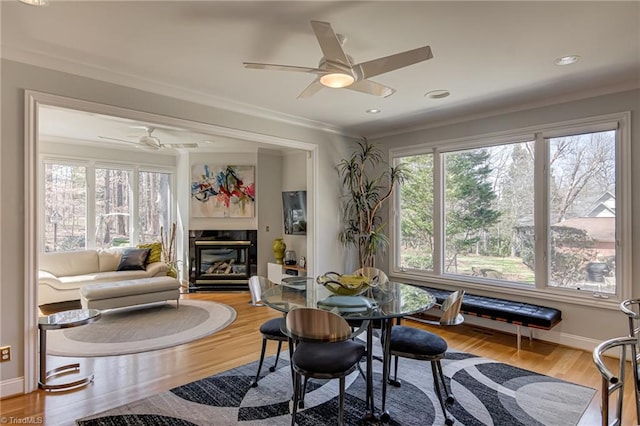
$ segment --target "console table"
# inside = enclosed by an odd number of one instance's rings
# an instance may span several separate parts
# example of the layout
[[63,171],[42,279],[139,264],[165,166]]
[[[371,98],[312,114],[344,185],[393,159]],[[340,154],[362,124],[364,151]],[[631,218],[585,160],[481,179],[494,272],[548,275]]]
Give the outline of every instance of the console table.
[[79,363],[70,364],[55,368],[47,371],[46,366],[47,339],[46,336],[48,330],[56,330],[81,326],[95,321],[99,319],[101,315],[100,311],[95,309],[76,309],[57,313],[40,318],[38,323],[40,344],[40,376],[38,384],[39,387],[46,390],[58,390],[78,387],[86,385],[93,381],[94,376],[91,374],[80,379],[70,382],[58,384],[47,384],[48,380],[53,377],[74,372],[79,372],[80,368]]

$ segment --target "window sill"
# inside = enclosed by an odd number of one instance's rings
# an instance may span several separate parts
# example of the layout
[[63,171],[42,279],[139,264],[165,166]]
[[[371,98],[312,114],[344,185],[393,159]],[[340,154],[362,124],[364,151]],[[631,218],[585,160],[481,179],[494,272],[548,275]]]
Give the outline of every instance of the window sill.
[[520,298],[526,298],[526,302],[542,305],[556,302],[615,310],[619,310],[620,301],[615,294],[606,294],[607,298],[595,297],[593,292],[575,290],[553,289],[519,288],[502,284],[496,280],[486,280],[482,281],[478,279],[469,280],[446,277],[430,277],[404,272],[391,272],[389,275],[391,280],[399,281],[420,286],[429,286],[454,290],[461,289],[481,295],[500,298],[508,298],[508,296],[516,296]]

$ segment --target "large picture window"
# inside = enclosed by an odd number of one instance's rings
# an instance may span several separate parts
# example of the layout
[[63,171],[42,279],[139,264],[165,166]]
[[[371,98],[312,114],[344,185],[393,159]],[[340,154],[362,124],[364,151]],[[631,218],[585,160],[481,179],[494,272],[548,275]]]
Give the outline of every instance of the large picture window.
[[72,164],[60,164],[46,163],[44,169],[44,237],[43,247],[45,252],[65,251],[84,249],[86,245],[87,223],[87,197],[86,167]]
[[138,239],[140,243],[148,243],[157,241],[162,227],[165,230],[169,230],[171,221],[171,175],[167,173],[148,171],[140,171],[138,175],[139,213],[139,230]]
[[446,273],[486,277],[503,280],[532,284],[534,280],[533,270],[527,266],[517,240],[517,229],[531,222],[533,216],[534,194],[534,161],[530,141],[462,151],[443,153],[444,171],[444,242],[445,246],[443,271]]
[[131,199],[130,172],[126,170],[110,168],[95,168],[95,216],[96,236],[95,243],[97,248],[104,248],[114,246],[129,245],[131,237]]
[[394,164],[404,163],[409,171],[409,179],[398,187],[394,212],[392,272],[428,279],[463,281],[475,285],[547,292],[576,291],[604,298],[620,298],[626,290],[617,285],[621,280],[625,248],[631,243],[621,239],[630,232],[622,232],[628,210],[629,197],[628,158],[628,115],[618,115],[542,127],[511,136],[499,135],[444,142],[391,150],[390,157]]
[[135,165],[102,166],[88,162],[54,159],[47,159],[44,163],[44,188],[43,235],[42,248],[44,252],[81,250],[87,248],[104,248],[159,241],[161,227],[169,229],[172,211],[171,207],[172,181],[170,171],[144,170]]

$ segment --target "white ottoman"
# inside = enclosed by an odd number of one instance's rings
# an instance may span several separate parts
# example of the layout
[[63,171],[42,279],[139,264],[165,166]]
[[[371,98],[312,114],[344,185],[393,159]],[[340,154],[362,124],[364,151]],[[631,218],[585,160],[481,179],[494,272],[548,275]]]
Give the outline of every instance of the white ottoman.
[[149,303],[171,300],[176,299],[176,308],[178,307],[180,292],[180,283],[178,280],[168,276],[154,277],[93,284],[84,286],[80,289],[81,301],[83,309],[95,309],[102,310]]

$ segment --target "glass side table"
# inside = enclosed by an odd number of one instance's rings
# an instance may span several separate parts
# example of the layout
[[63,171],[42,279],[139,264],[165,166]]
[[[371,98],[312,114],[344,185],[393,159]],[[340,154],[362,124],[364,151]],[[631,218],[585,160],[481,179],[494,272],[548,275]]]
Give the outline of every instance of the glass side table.
[[68,389],[87,385],[93,381],[94,375],[90,374],[80,379],[70,382],[58,384],[47,384],[48,380],[53,377],[80,371],[80,367],[79,363],[70,364],[58,367],[47,371],[46,366],[47,338],[46,333],[50,330],[56,330],[81,326],[95,321],[99,319],[101,315],[101,311],[94,309],[78,309],[74,310],[65,311],[39,318],[38,326],[39,330],[40,352],[40,376],[38,385],[41,389],[48,390],[55,390]]

